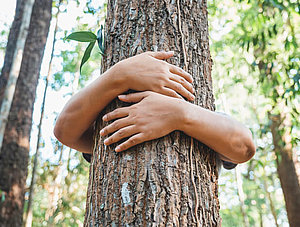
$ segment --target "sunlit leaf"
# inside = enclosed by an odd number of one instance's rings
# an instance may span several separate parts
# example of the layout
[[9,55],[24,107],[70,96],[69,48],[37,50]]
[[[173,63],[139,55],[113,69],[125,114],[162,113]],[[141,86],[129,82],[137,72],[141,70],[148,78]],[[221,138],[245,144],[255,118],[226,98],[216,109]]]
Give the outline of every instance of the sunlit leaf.
[[90,42],[90,43],[86,49],[84,53],[84,55],[81,62],[80,68],[80,72],[81,74],[82,67],[87,61],[90,57],[91,52],[95,44],[95,40],[94,42]]
[[75,32],[71,34],[67,37],[66,38],[66,39],[71,40],[73,40],[81,42],[95,42],[97,40],[97,36],[94,33],[86,31],[82,31],[78,32]]

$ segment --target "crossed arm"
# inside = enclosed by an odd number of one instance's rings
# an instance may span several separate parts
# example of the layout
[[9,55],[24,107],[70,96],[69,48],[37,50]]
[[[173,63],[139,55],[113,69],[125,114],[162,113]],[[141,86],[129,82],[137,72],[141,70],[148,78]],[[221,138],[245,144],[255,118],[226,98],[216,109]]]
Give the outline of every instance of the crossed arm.
[[[104,143],[108,145],[115,143],[126,137],[126,141],[115,148],[117,152],[123,151],[137,144],[164,136],[175,130],[179,130],[207,145],[219,153],[222,159],[236,163],[241,163],[247,161],[254,155],[255,151],[251,133],[245,126],[231,118],[205,109],[185,101],[182,96],[189,100],[194,100],[191,75],[181,69],[162,60],[170,58],[173,54],[172,52],[147,52],[117,63],[93,83],[76,94],[67,104],[57,120],[54,131],[55,136],[64,144],[85,153],[91,153],[93,144],[93,132],[91,126],[99,114],[117,95],[121,101],[136,103],[128,107],[119,108],[103,117],[104,121],[116,120],[101,130],[101,136],[107,136]],[[130,89],[141,92],[126,95],[120,95]]]

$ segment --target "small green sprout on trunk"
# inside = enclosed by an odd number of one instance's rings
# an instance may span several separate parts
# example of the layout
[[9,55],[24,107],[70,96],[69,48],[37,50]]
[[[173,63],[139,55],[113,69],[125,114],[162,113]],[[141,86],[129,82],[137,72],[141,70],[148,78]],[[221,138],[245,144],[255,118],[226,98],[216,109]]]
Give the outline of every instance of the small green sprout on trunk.
[[104,53],[104,44],[103,31],[103,27],[101,24],[101,28],[98,30],[97,35],[97,37],[94,33],[87,31],[85,31],[75,32],[66,37],[67,40],[73,40],[81,42],[89,42],[89,44],[86,49],[84,53],[83,57],[81,61],[80,68],[80,74],[81,72],[82,66],[87,62],[90,57],[91,53],[92,50],[96,42],[97,41],[100,52],[100,53],[103,57]]

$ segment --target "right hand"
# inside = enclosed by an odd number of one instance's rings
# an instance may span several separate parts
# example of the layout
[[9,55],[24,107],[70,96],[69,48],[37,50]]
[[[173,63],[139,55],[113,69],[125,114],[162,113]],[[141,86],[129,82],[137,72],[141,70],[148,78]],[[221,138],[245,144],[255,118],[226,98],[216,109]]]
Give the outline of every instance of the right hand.
[[153,92],[148,91],[144,92],[141,92],[124,95],[120,95],[119,98],[123,102],[136,103],[128,107],[121,107],[103,116],[103,120],[107,122],[110,121],[114,121],[100,131],[101,136],[111,135],[103,141],[105,145],[109,145],[118,142],[122,139],[127,138],[123,143],[116,147],[116,151],[119,152],[127,149],[137,144],[159,138],[164,136],[175,130],[181,130],[186,108],[187,102],[176,98],[170,97]]
[[123,77],[127,88],[132,90],[139,91],[151,91],[165,95],[180,98],[184,97],[187,99],[192,101],[195,98],[193,94],[194,90],[192,85],[193,79],[191,75],[180,68],[176,66],[163,61],[164,59],[168,59],[174,55],[174,52],[170,51],[168,52],[146,52],[124,60],[116,64],[116,71],[119,77]]

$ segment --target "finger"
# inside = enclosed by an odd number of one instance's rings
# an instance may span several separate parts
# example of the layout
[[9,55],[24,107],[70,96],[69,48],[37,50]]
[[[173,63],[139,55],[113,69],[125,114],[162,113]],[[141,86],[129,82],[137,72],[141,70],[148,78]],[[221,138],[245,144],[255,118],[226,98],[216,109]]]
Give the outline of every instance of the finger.
[[125,95],[119,95],[118,97],[121,101],[128,102],[138,102],[142,100],[144,98],[150,94],[147,92],[136,92],[138,93],[133,93]]
[[164,87],[161,93],[167,96],[173,97],[181,99],[183,99],[182,96],[181,96],[173,90],[169,88],[165,87]]
[[192,83],[193,81],[193,77],[188,73],[179,67],[176,66],[168,63],[170,68],[169,67],[170,72],[178,75],[184,78],[189,82]]
[[195,99],[194,95],[190,92],[184,87],[179,83],[170,80],[170,83],[168,83],[168,87],[172,89],[182,96],[186,98],[191,101]]
[[189,91],[189,92],[194,93],[194,90],[193,85],[186,80],[182,77],[179,76],[175,74],[172,74],[170,78],[170,80],[172,80],[178,83],[179,83]]
[[149,55],[157,59],[161,60],[168,59],[174,55],[174,51],[170,51],[166,52],[164,51],[160,51],[158,52],[147,52]]
[[100,131],[100,135],[103,136],[105,136],[114,132],[120,129],[130,125],[132,124],[128,117],[117,120],[105,127]]
[[129,148],[141,143],[145,141],[145,138],[143,134],[142,133],[138,133],[140,134],[137,134],[131,137],[127,140],[118,146],[116,147],[115,151],[118,152],[126,150]]
[[129,111],[129,107],[122,107],[124,108],[120,108],[116,109],[113,111],[104,115],[102,119],[104,120],[102,121],[108,121],[128,116]]
[[129,137],[137,133],[138,133],[137,128],[135,125],[131,125],[124,128],[122,128],[106,139],[104,140],[104,144],[107,145],[109,145],[115,143],[124,138]]

